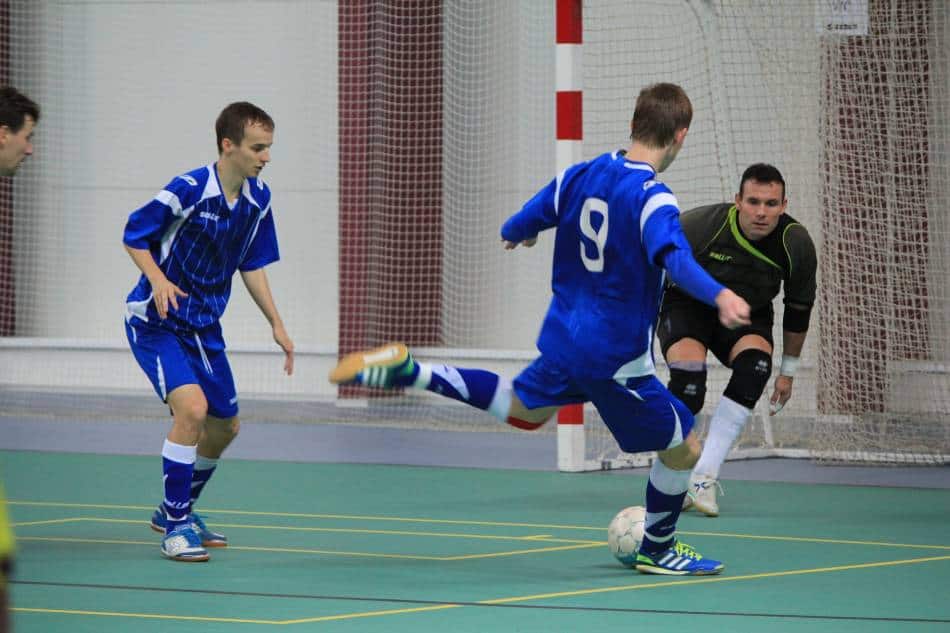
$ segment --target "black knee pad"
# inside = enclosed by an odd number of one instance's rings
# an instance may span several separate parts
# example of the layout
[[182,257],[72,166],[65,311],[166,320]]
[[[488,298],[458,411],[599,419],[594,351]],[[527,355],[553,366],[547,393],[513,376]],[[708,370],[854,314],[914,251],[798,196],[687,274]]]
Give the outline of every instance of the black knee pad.
[[753,409],[767,386],[771,374],[772,366],[771,354],[757,349],[747,349],[736,356],[732,364],[732,375],[724,392],[725,396],[747,408]]
[[707,373],[706,369],[698,370],[689,370],[670,366],[670,379],[668,387],[671,393],[681,400],[695,416],[703,407],[705,398]]

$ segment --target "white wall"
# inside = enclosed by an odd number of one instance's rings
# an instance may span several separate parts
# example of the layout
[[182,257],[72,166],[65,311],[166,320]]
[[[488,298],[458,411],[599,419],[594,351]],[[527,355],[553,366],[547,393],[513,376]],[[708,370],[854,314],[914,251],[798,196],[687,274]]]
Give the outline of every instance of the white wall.
[[[126,215],[149,199],[175,175],[217,159],[213,122],[225,104],[246,99],[266,109],[277,122],[272,164],[262,173],[271,190],[283,260],[267,268],[276,298],[290,331],[301,343],[335,346],[337,333],[337,228],[336,3],[315,1],[255,2],[87,2],[40,3],[14,9],[14,77],[19,69],[30,74],[16,78],[20,87],[40,101],[43,109],[35,155],[16,181],[19,334],[110,341],[125,338],[121,326],[125,298],[138,276],[120,242]],[[269,329],[236,277],[234,297],[223,322],[230,340],[249,343],[270,341]],[[17,39],[17,34],[38,33],[42,39]]]

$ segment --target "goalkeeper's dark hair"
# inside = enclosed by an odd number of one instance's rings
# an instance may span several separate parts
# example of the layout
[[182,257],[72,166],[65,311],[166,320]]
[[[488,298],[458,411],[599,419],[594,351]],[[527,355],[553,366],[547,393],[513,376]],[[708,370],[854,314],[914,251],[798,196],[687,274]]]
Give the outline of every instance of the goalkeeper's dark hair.
[[750,180],[765,184],[772,183],[780,183],[782,188],[782,199],[785,200],[786,185],[785,181],[780,171],[772,165],[764,163],[757,163],[748,167],[743,173],[740,181],[739,194],[742,195],[744,184]]
[[11,86],[2,86],[0,90],[0,126],[6,126],[14,133],[19,132],[25,124],[26,116],[30,116],[36,124],[40,119],[40,109],[38,104]]
[[215,127],[218,151],[223,151],[222,143],[224,138],[228,138],[238,146],[243,141],[245,125],[258,124],[268,130],[273,131],[275,127],[273,119],[262,109],[248,102],[236,102],[230,104],[223,109],[216,120]]
[[670,83],[656,83],[643,89],[638,96],[631,125],[631,140],[656,148],[664,148],[672,143],[677,130],[689,127],[693,114],[692,104],[685,91],[680,86]]

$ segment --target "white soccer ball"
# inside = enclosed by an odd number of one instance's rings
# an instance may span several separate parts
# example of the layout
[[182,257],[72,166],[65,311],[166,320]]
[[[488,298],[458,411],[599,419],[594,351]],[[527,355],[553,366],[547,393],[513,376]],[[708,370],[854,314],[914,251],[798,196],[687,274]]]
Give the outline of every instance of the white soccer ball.
[[637,553],[643,541],[645,517],[646,512],[644,506],[632,506],[621,510],[610,523],[608,529],[608,545],[613,555],[625,566],[631,567],[636,563]]

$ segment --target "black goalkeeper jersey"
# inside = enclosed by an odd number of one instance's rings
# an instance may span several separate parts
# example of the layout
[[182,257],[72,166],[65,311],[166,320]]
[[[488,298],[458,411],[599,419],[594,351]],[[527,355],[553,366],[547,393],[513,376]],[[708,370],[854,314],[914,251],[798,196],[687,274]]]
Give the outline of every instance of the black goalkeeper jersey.
[[[784,302],[811,307],[815,302],[817,257],[813,243],[805,227],[787,214],[780,216],[776,230],[755,243],[744,236],[738,224],[736,206],[730,202],[696,208],[681,214],[680,221],[697,261],[710,275],[745,299],[753,311],[769,305],[784,284]],[[673,301],[683,297],[675,287],[666,299]]]

